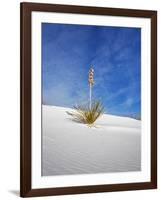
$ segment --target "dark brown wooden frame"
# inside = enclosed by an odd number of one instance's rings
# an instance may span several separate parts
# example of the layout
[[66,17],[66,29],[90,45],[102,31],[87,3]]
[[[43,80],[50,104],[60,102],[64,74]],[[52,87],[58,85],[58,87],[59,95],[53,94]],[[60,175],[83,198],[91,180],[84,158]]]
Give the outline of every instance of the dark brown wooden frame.
[[[26,2],[20,4],[20,36],[21,44],[20,48],[21,54],[21,61],[20,59],[21,67],[21,81],[20,85],[21,89],[21,117],[20,160],[20,196],[23,197],[43,196],[52,195],[76,194],[85,193],[110,192],[115,191],[136,190],[145,189],[153,189],[157,188],[157,12],[155,11],[125,9],[91,7],[47,4],[33,3],[24,3]],[[65,13],[76,13],[83,14],[104,15],[119,16],[134,17],[140,17],[147,18],[151,19],[151,182],[120,184],[97,185],[89,186],[79,186],[69,187],[36,189],[32,189],[31,184],[32,177],[31,170],[31,126],[31,66],[31,15],[32,11],[54,12]]]

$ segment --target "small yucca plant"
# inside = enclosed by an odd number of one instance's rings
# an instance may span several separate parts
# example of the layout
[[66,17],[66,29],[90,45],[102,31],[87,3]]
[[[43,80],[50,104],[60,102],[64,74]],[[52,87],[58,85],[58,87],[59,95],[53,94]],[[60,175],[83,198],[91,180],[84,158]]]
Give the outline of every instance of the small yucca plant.
[[94,85],[94,69],[90,67],[88,79],[89,85],[89,103],[90,104],[81,106],[79,105],[74,107],[75,111],[76,112],[67,112],[67,114],[71,115],[75,121],[86,124],[90,126],[92,126],[97,119],[103,114],[104,110],[104,109],[100,101],[98,101],[92,102],[92,89]]
[[93,126],[95,121],[102,115],[104,111],[104,107],[102,105],[99,101],[97,101],[91,104],[91,108],[88,106],[81,106],[79,105],[74,107],[75,111],[71,112],[66,112],[73,117],[74,121],[75,121],[86,124],[90,126]]

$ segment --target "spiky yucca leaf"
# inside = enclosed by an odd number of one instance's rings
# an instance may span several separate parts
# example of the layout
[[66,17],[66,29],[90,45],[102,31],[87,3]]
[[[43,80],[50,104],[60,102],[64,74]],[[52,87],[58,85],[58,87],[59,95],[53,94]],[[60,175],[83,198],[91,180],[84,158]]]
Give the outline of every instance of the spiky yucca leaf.
[[84,106],[78,105],[74,107],[75,111],[76,112],[67,112],[68,114],[72,116],[75,121],[80,122],[86,124],[90,126],[92,126],[97,119],[103,114],[104,110],[104,109],[102,105],[99,101],[94,102],[91,106],[91,108],[90,110],[89,106],[82,105]]

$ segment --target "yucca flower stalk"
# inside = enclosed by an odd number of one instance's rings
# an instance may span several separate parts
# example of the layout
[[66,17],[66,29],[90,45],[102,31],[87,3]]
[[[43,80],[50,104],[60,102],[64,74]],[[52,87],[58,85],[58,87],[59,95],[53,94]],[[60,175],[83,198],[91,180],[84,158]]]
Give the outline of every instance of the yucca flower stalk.
[[92,88],[94,84],[94,69],[91,67],[89,71],[89,79],[88,77],[89,85],[89,107],[91,110],[92,100]]

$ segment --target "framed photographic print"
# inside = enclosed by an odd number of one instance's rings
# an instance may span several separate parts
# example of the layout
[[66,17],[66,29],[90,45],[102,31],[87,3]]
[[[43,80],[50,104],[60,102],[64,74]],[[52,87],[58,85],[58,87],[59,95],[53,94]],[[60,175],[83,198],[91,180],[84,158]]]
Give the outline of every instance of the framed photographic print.
[[157,188],[157,15],[156,11],[77,6],[31,3],[21,3],[21,174],[20,193],[21,197],[27,197],[102,192],[148,189]]

